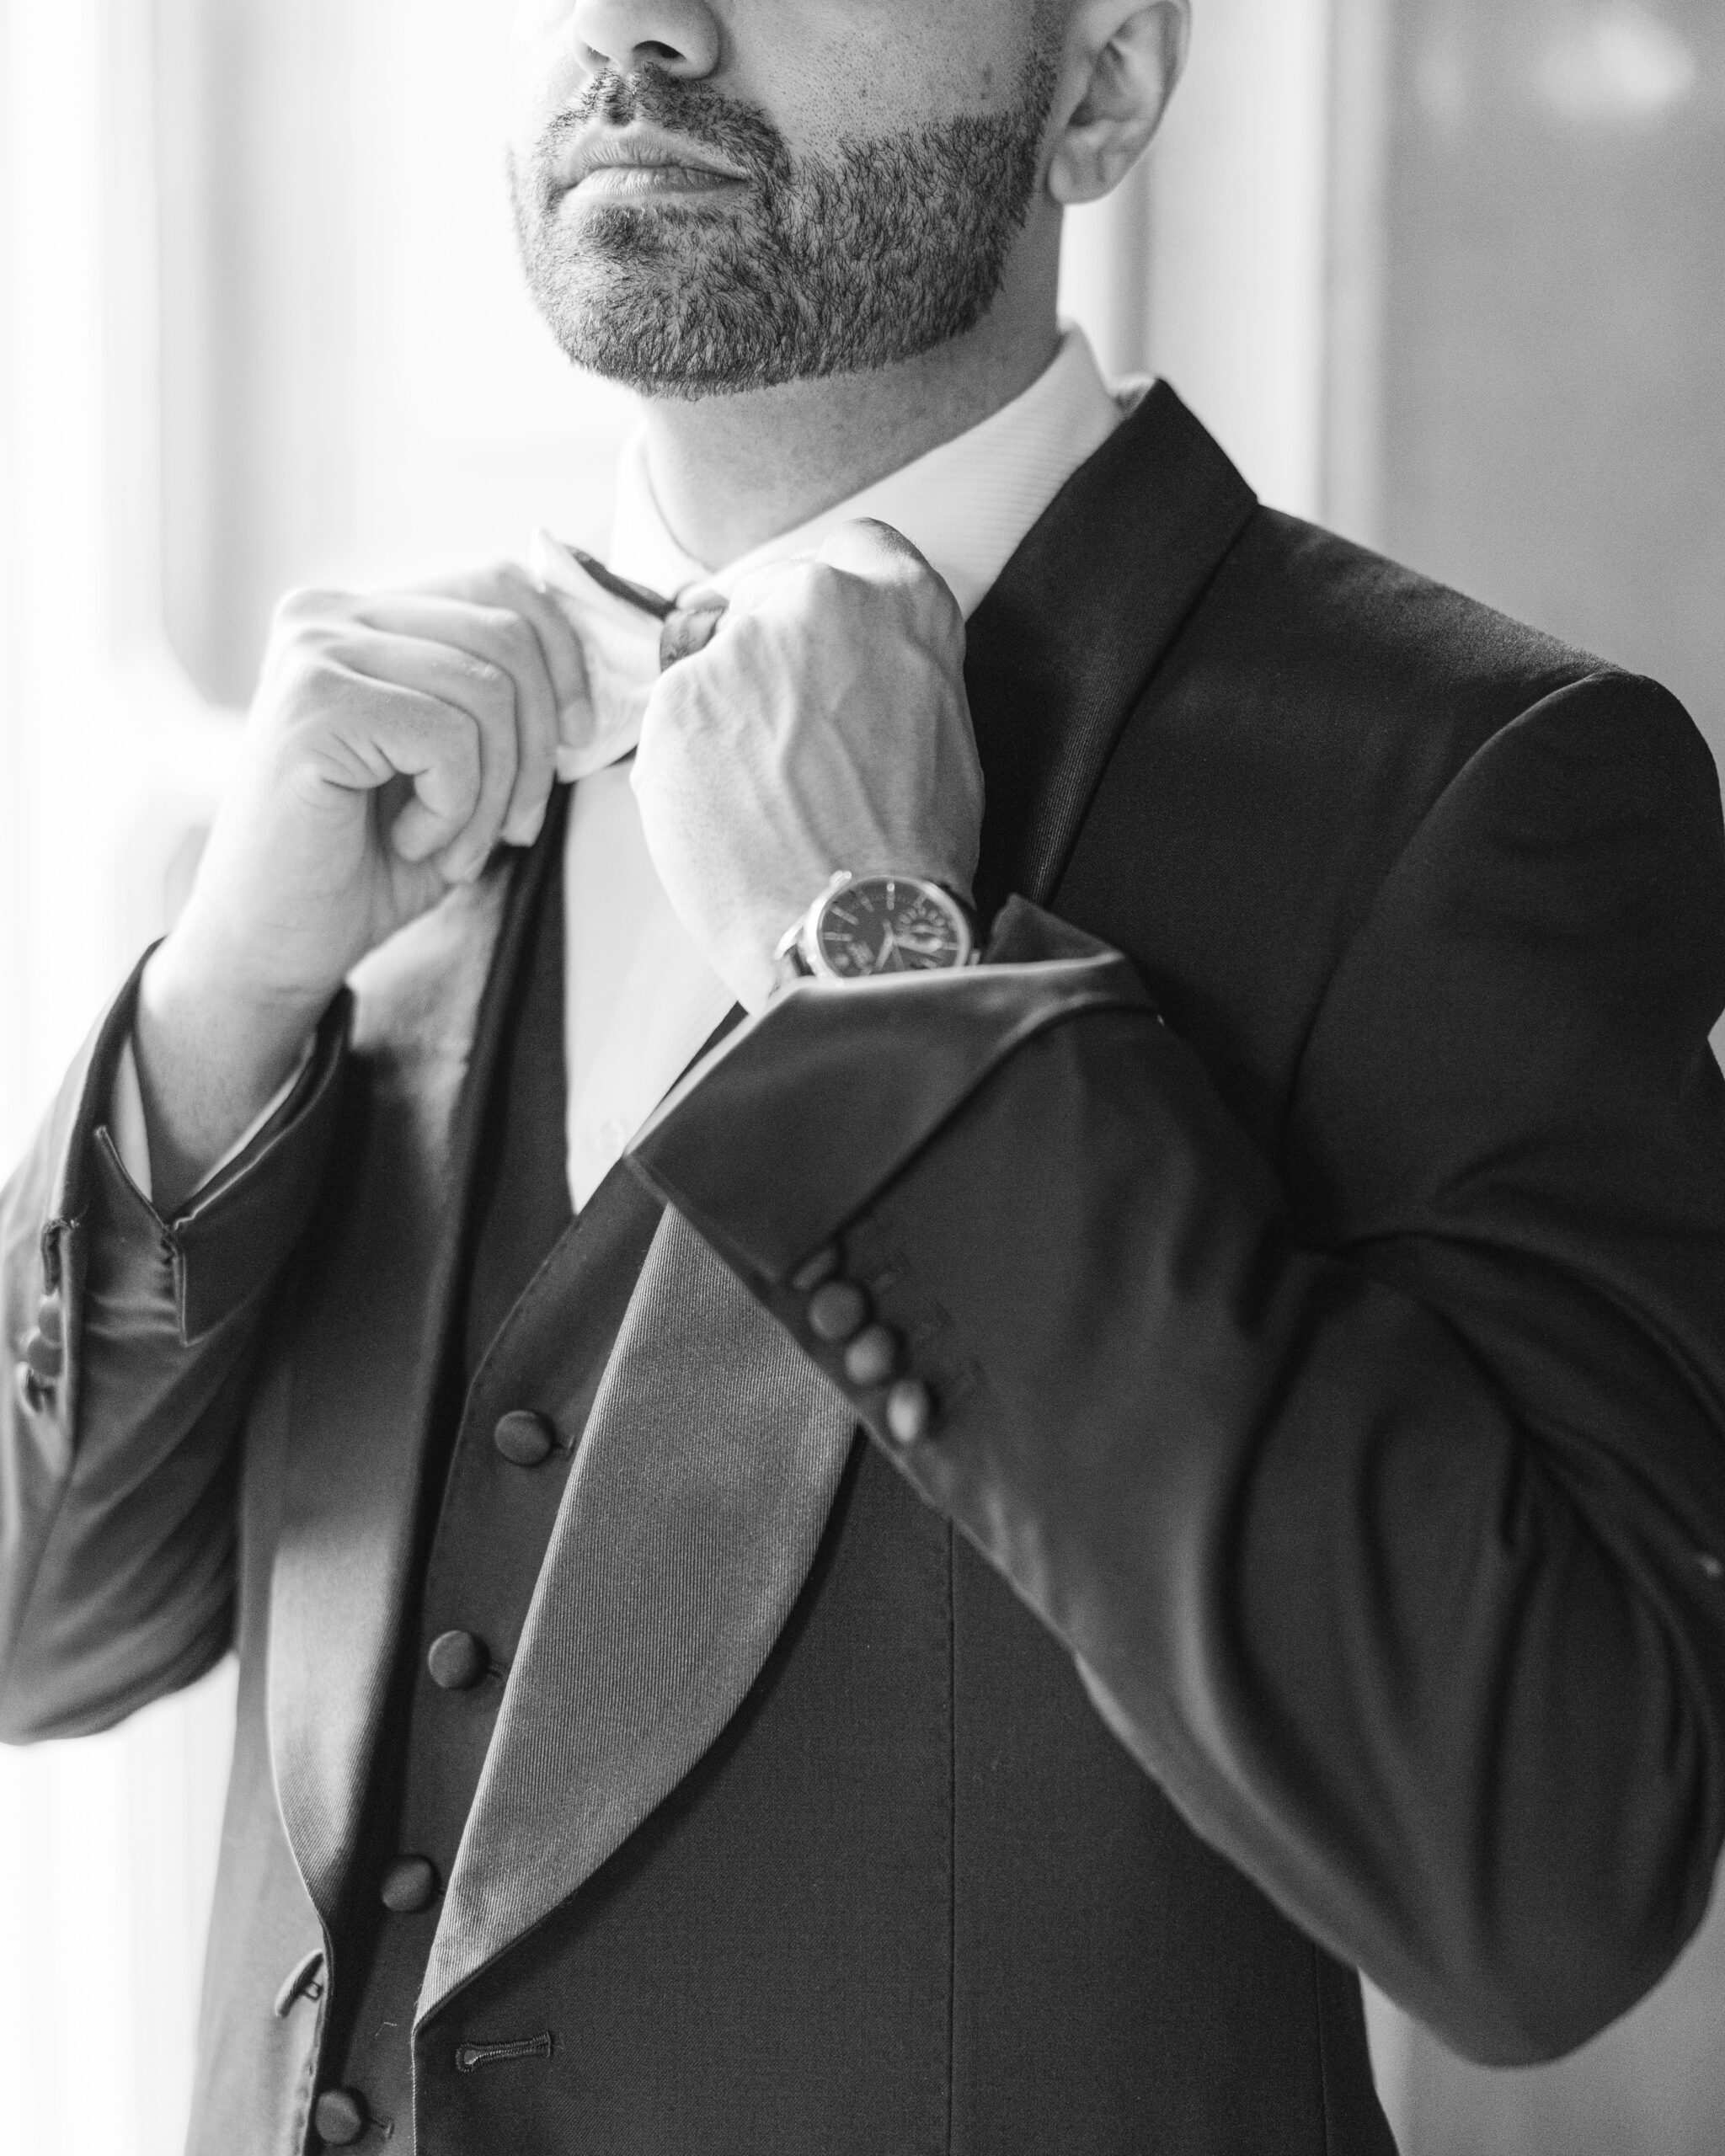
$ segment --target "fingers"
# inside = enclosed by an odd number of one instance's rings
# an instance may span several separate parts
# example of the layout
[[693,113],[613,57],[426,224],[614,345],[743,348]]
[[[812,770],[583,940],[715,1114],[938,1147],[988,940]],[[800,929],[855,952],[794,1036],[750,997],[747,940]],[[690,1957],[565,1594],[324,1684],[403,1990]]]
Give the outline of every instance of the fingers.
[[965,638],[962,611],[949,587],[911,542],[895,527],[876,520],[862,518],[844,523],[830,531],[814,554],[764,564],[739,578],[731,593],[729,616],[740,620],[752,613],[788,611],[830,618],[839,610],[885,603],[895,615],[900,627],[939,654],[943,663],[962,662]]
[[[537,632],[521,613],[417,590],[371,595],[355,604],[357,624],[382,639],[366,659],[366,639],[356,637],[350,656],[361,671],[441,694],[435,681],[448,680],[458,705],[486,729],[488,781],[483,808],[499,811],[487,843],[529,844],[540,829],[553,778],[559,723],[559,695]],[[500,802],[494,789],[506,763],[508,783]],[[498,729],[505,728],[510,738],[505,744]]]
[[[340,696],[339,738],[321,744],[331,776],[344,760],[354,775],[336,782],[354,787],[380,787],[397,771],[415,780],[415,802],[396,822],[391,841],[399,857],[417,860],[442,850],[439,869],[451,882],[477,877],[498,841],[529,845],[541,829],[555,776],[561,711],[585,700],[585,670],[576,634],[558,608],[512,563],[407,589],[355,595],[309,591],[291,595],[279,611],[272,654],[277,687],[296,681],[302,689],[322,671],[372,687],[369,702]],[[392,750],[418,737],[401,733],[398,709],[378,702],[377,692],[391,688],[442,704],[470,736],[461,758],[472,763],[476,783],[446,782],[441,765],[394,766]],[[328,708],[314,695],[289,696],[290,704],[314,716]],[[457,798],[467,803],[463,821],[449,821]]]
[[[519,790],[521,693],[504,669],[451,644],[369,628],[347,636],[331,655],[351,675],[445,707],[467,723],[457,730],[468,744],[462,756],[463,772],[471,763],[475,780],[463,822],[446,831],[447,857],[439,865],[450,882],[471,881],[478,875],[505,830]],[[441,828],[443,774],[430,764],[403,765],[390,755],[396,771],[415,777],[419,799],[435,812],[430,821],[416,817],[406,830]],[[414,737],[378,735],[380,747]],[[453,738],[446,728],[439,728],[436,741]],[[397,851],[404,833],[398,825]]]
[[718,630],[729,602],[725,595],[711,587],[704,586],[686,592],[662,626],[659,660],[663,671],[704,649]]
[[856,519],[840,525],[829,534],[816,552],[815,559],[834,567],[870,578],[906,570],[933,577],[937,574],[919,549],[899,529],[877,519]]
[[415,864],[449,848],[441,867],[447,881],[469,880],[486,858],[472,835],[483,786],[482,732],[472,716],[441,694],[431,694],[331,661],[326,676],[365,698],[366,727],[328,741],[321,755],[329,780],[350,789],[375,791],[398,776],[411,781],[414,792],[396,817],[387,836],[393,850],[403,861]]
[[525,570],[511,562],[430,582],[418,588],[423,591],[486,608],[501,608],[517,616],[533,633],[550,679],[558,709],[563,711],[584,699],[587,688],[586,671],[579,636],[555,599],[536,584]]

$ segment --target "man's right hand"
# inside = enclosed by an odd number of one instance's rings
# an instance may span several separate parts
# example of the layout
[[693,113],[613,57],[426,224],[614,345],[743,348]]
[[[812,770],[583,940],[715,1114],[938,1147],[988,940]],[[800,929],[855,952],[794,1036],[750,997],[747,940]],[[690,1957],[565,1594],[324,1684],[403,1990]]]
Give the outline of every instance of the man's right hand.
[[296,593],[279,608],[237,774],[212,830],[186,910],[144,972],[135,1036],[158,1202],[166,1210],[191,1190],[280,1086],[343,979],[360,958],[461,883],[477,879],[496,843],[529,844],[542,825],[553,778],[559,712],[585,686],[580,644],[559,609],[511,564],[457,578],[369,595]]

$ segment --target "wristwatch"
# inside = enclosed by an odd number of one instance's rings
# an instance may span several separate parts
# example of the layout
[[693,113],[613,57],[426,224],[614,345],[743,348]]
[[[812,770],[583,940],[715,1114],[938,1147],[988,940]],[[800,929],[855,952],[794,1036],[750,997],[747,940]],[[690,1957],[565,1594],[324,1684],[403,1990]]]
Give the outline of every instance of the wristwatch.
[[914,875],[854,874],[841,870],[782,940],[777,953],[781,980],[809,976],[831,981],[854,980],[897,973],[956,969],[975,963],[980,957],[973,917],[963,902],[938,883]]

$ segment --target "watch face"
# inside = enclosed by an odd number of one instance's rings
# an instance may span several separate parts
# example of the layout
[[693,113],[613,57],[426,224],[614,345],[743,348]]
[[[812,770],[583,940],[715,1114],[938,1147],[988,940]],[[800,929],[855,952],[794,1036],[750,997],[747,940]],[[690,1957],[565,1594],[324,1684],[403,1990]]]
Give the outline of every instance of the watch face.
[[834,894],[820,912],[814,940],[818,957],[832,974],[847,979],[889,973],[955,968],[966,963],[971,946],[969,928],[958,906],[943,890],[918,878],[872,877],[853,880]]

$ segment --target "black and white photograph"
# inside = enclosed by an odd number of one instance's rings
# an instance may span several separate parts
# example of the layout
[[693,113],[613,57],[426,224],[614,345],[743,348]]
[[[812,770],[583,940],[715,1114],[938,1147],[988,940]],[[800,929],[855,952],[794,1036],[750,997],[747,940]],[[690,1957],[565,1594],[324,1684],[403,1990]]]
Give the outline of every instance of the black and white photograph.
[[0,2149],[15,2156],[1720,2156],[1725,2140],[1725,10],[1664,0],[0,0]]

